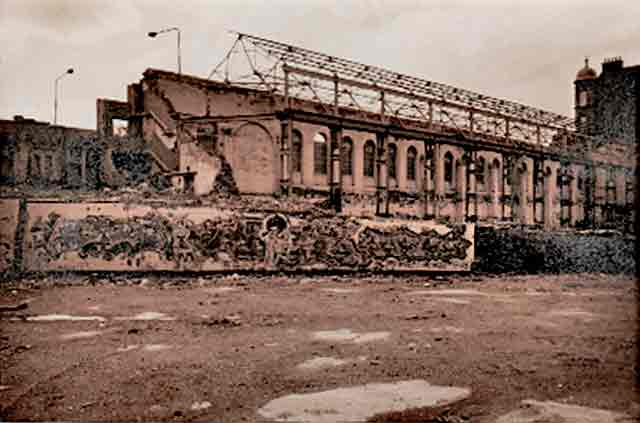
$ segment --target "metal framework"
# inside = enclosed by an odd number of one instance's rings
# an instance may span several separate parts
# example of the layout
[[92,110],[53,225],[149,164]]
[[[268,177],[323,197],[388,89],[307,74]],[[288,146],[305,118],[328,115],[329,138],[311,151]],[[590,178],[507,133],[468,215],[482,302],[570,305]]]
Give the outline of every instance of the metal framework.
[[472,139],[490,138],[504,142],[546,147],[560,139],[585,136],[577,133],[573,118],[510,101],[496,98],[441,83],[403,74],[252,35],[234,32],[236,39],[231,49],[209,75],[209,80],[215,77],[230,83],[266,90],[284,97],[288,103],[291,99],[309,100],[319,103],[327,114],[340,114],[343,110],[359,111],[369,117],[374,116],[379,120],[393,123],[401,127],[426,128],[430,131],[446,133],[456,132]]

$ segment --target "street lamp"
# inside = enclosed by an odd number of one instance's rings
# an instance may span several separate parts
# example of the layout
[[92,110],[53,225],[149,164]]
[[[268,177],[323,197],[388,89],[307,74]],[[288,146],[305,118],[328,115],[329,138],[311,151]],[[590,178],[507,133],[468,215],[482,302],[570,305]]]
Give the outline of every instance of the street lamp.
[[60,79],[61,79],[68,74],[72,74],[74,73],[74,69],[73,68],[69,68],[62,74],[55,79],[54,88],[54,125],[58,124],[57,123],[57,118],[58,98],[58,83]]
[[178,70],[178,74],[181,74],[181,34],[180,29],[176,27],[171,28],[163,29],[159,31],[148,32],[148,36],[151,38],[155,38],[158,34],[166,33],[172,31],[177,31],[177,58]]

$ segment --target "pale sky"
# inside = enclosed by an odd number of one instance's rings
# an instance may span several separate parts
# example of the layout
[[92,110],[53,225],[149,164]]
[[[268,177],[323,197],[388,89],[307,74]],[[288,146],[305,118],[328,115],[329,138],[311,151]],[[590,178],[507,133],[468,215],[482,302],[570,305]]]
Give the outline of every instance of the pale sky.
[[640,0],[255,0],[0,0],[0,119],[9,119],[18,114],[44,121],[53,121],[54,79],[71,66],[76,72],[60,81],[59,124],[95,129],[95,102],[98,97],[126,100],[126,84],[138,81],[143,71],[150,67],[176,71],[176,42],[174,32],[151,40],[146,33],[177,25],[182,31],[182,59],[183,73],[206,78],[234,42],[227,30],[236,30],[421,77],[572,116],[574,78],[586,55],[590,57],[592,67],[600,72],[604,57],[622,56],[626,65],[640,64]]

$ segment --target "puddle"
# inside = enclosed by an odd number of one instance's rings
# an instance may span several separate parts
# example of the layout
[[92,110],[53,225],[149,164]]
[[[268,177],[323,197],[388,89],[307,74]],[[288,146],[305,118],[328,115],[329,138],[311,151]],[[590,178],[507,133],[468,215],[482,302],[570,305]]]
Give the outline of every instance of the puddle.
[[455,304],[470,304],[470,301],[456,298],[450,298],[444,297],[446,298],[438,298],[439,301]]
[[82,339],[94,337],[101,334],[103,332],[97,331],[78,331],[80,332],[75,332],[62,335],[60,338],[62,340],[69,340]]
[[441,327],[436,327],[428,329],[432,332],[437,333],[446,332],[457,333],[461,333],[465,331],[463,329],[452,326],[443,326]]
[[339,294],[345,294],[354,293],[359,291],[358,289],[350,288],[322,288],[322,291],[334,293]]
[[76,316],[60,314],[49,314],[51,315],[30,316],[26,318],[27,321],[42,322],[65,321],[103,321],[107,320],[103,317],[97,316]]
[[478,296],[485,296],[486,294],[476,290],[470,289],[435,289],[431,290],[417,290],[408,292],[409,295],[449,295]]
[[382,384],[370,384],[314,393],[289,395],[271,401],[257,411],[263,418],[279,421],[290,421],[314,423],[355,422],[365,421],[376,414],[398,411],[414,408],[448,404],[466,398],[471,394],[471,390],[467,388],[448,387],[431,385],[422,379]]
[[345,364],[349,361],[330,357],[316,357],[316,358],[308,360],[300,364],[296,367],[301,370],[316,370],[320,369],[340,366]]
[[275,347],[280,345],[280,344],[276,342],[277,343],[265,343],[264,346],[267,347]]
[[555,310],[548,313],[549,316],[558,317],[571,317],[582,318],[588,320],[595,318],[597,316],[593,313],[576,309],[569,309],[565,310]]
[[115,351],[120,352],[125,352],[137,349],[140,346],[136,344],[132,344],[134,345],[128,345],[124,347],[120,347]]
[[337,329],[339,330],[327,331],[317,331],[313,333],[314,339],[331,342],[346,342],[363,343],[384,340],[390,336],[390,332],[366,332],[362,333],[352,332],[351,329]]
[[98,311],[102,308],[100,307],[102,306],[96,305],[92,306],[88,306],[87,309],[93,311]]
[[149,321],[154,320],[167,321],[171,321],[176,319],[163,313],[155,312],[151,312],[143,312],[133,316],[125,317],[116,317],[116,320],[142,320]]
[[171,349],[174,347],[172,345],[162,344],[149,344],[143,346],[143,350],[149,352],[153,352]]
[[585,407],[554,402],[550,401],[541,402],[533,400],[523,400],[519,409],[511,412],[498,418],[495,423],[534,423],[541,422],[574,423],[613,423],[627,421],[631,421],[630,417],[626,415],[606,410]]
[[206,293],[216,294],[228,292],[236,291],[240,289],[241,288],[229,286],[222,286],[220,287],[214,287],[205,289]]

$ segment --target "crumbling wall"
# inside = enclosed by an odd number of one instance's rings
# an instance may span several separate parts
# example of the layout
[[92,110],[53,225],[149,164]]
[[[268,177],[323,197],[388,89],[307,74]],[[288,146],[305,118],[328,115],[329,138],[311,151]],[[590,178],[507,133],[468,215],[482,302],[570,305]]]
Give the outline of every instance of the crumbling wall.
[[25,234],[25,262],[27,270],[140,270],[312,270],[316,269],[347,270],[383,269],[388,270],[468,270],[473,259],[473,225],[445,226],[413,221],[395,220],[379,221],[331,216],[308,219],[276,212],[249,212],[240,210],[197,207],[155,208],[143,206],[129,207],[116,203],[51,204],[34,202],[28,205],[29,218]]
[[19,200],[13,199],[4,199],[0,201],[0,272],[6,272],[10,270],[14,262],[15,256],[16,231],[19,223]]

